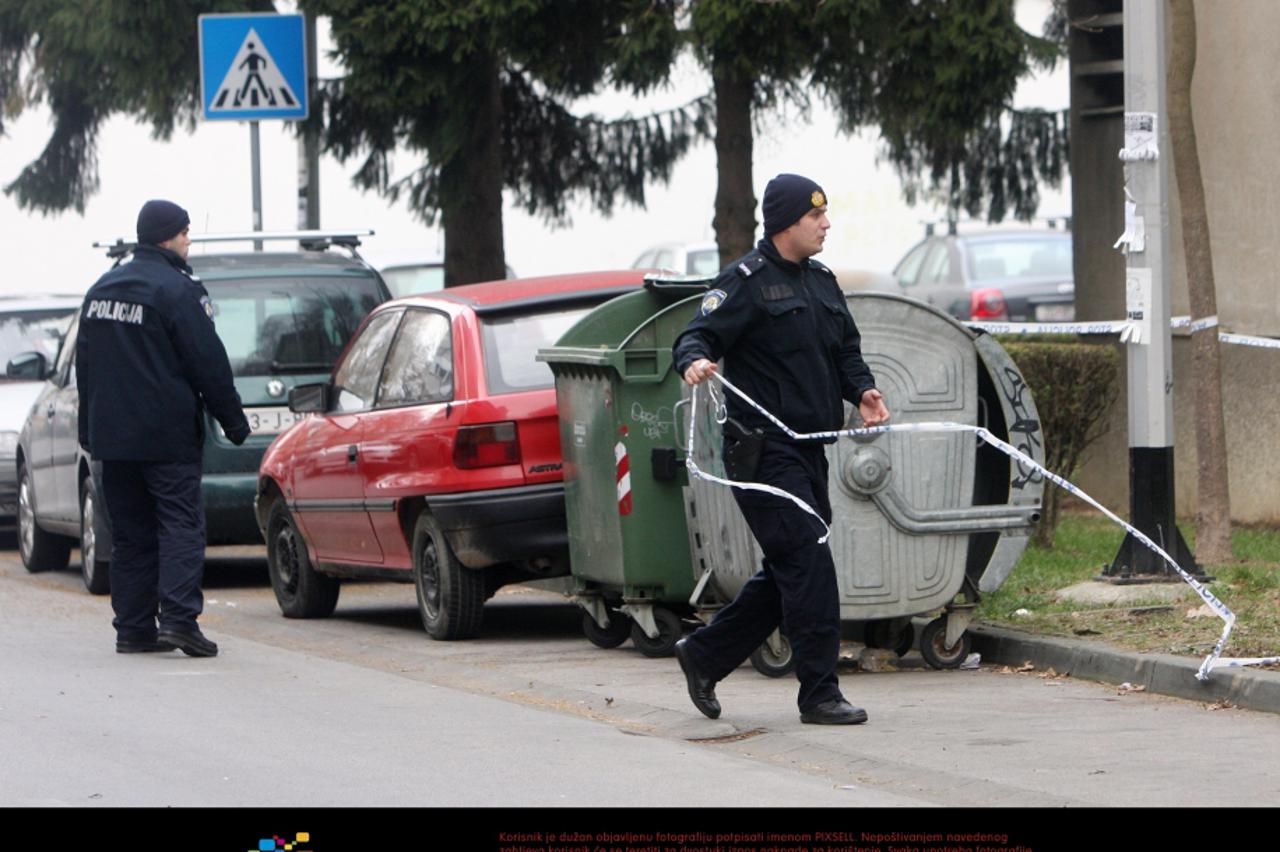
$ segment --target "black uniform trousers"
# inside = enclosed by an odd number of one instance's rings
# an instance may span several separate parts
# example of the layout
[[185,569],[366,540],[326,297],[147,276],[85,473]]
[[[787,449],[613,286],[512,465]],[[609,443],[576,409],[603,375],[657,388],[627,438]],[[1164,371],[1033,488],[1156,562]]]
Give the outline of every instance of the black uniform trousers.
[[[823,531],[814,518],[790,500],[763,492],[733,489],[734,496],[765,557],[763,569],[747,582],[730,605],[719,611],[710,624],[691,634],[686,645],[700,671],[718,681],[740,666],[780,624],[793,649],[800,686],[797,702],[803,713],[828,700],[841,698],[836,671],[840,639],[839,595],[834,564],[829,545],[817,542]],[[789,492],[816,510],[829,525],[832,515],[827,488],[827,463],[822,443],[792,444],[766,439],[753,480]]]
[[110,584],[115,626],[119,640],[146,640],[156,636],[158,613],[160,629],[191,630],[203,608],[202,583],[206,537],[200,462],[164,462],[102,461],[102,489],[112,533]]

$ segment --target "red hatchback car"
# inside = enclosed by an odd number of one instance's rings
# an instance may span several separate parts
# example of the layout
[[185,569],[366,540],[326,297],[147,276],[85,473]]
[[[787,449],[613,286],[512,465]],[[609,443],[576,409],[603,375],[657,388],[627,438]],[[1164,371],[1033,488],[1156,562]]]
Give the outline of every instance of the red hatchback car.
[[570,275],[475,284],[383,303],[367,317],[336,364],[330,382],[295,387],[288,398],[292,411],[313,413],[280,436],[265,453],[260,468],[255,512],[267,543],[270,576],[279,605],[287,617],[323,617],[334,612],[340,591],[339,577],[415,582],[421,618],[434,639],[464,639],[479,632],[484,601],[506,583],[567,574],[569,567],[558,418],[552,372],[534,356],[598,304],[642,286],[644,270]]

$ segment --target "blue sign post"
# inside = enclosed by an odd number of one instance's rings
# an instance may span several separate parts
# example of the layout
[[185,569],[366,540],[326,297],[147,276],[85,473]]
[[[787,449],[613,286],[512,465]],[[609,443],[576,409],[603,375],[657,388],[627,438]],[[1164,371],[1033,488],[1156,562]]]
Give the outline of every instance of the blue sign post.
[[[203,117],[207,120],[246,120],[250,122],[253,209],[253,231],[262,231],[260,150],[258,121],[264,119],[305,119],[308,115],[308,90],[306,44],[303,14],[205,14],[198,17]],[[254,250],[262,251],[262,241],[255,241]]]
[[207,120],[305,119],[308,115],[307,70],[303,14],[280,15],[265,14],[208,14],[199,16],[199,37],[203,117]]

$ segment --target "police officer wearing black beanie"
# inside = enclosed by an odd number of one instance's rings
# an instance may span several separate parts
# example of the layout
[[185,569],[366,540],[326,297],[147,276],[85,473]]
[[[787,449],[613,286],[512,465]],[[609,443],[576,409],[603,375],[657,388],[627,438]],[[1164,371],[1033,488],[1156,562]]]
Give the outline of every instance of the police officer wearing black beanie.
[[216,334],[210,297],[186,261],[191,243],[188,212],[168,200],[151,200],[142,207],[137,220],[137,244],[131,260],[108,271],[88,292],[80,314],[76,351],[80,443],[102,467],[101,491],[112,533],[110,584],[118,653],[182,651],[189,656],[216,656],[218,646],[202,634],[196,622],[201,612],[205,541],[205,520],[201,487],[204,411],[210,412],[233,443],[241,445],[250,433],[224,346]]
[[[845,399],[856,405],[866,426],[885,424],[890,416],[860,349],[860,335],[832,271],[811,258],[822,250],[828,228],[826,195],[816,182],[795,174],[780,174],[767,184],[762,205],[765,235],[754,250],[724,268],[703,300],[699,312],[673,345],[675,368],[691,386],[708,379],[722,357],[728,379],[799,434],[842,429]],[[735,669],[781,625],[795,654],[801,722],[815,724],[860,724],[868,714],[843,699],[836,674],[840,634],[839,592],[830,546],[818,541],[823,531],[809,515],[789,500],[762,492],[733,489],[733,494],[765,557],[762,569],[710,623],[675,645],[694,706],[713,719],[721,712],[714,685]],[[832,517],[827,488],[827,462],[822,442],[796,441],[734,394],[726,393],[729,420],[725,427],[724,458],[727,473],[733,480],[765,483],[790,493],[816,509],[829,525]]]

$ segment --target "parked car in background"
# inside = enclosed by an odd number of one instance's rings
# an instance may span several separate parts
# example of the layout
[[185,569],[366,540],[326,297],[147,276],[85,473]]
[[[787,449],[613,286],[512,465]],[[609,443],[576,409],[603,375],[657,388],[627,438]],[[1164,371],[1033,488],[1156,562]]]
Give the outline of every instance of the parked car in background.
[[[323,379],[366,314],[390,296],[378,273],[359,258],[355,234],[318,236],[313,235],[295,251],[199,253],[195,247],[240,236],[196,236],[189,262],[211,295],[216,329],[226,349],[252,433],[240,448],[230,443],[213,417],[205,414],[202,488],[209,544],[256,544],[262,541],[253,510],[259,460],[276,435],[299,418],[286,406],[286,395],[293,385]],[[20,435],[16,467],[19,484],[19,552],[29,571],[59,569],[68,565],[70,548],[80,544],[85,585],[92,593],[107,593],[111,534],[99,509],[98,468],[78,444],[78,396],[74,364],[79,315],[74,318],[51,369],[41,371],[45,380]],[[123,263],[133,245],[121,241],[110,247],[110,255]],[[259,238],[298,241],[298,236],[271,234]]]
[[[400,297],[436,291],[444,289],[444,258],[432,255],[425,256],[417,252],[382,252],[367,258],[376,264],[392,296]],[[505,278],[510,279],[517,277],[514,270],[507,264]]]
[[993,230],[947,235],[930,235],[907,252],[893,271],[900,293],[927,302],[961,320],[1062,322],[1074,320],[1074,287],[1071,232],[1047,229]]
[[443,260],[434,262],[408,263],[384,266],[379,270],[393,297],[398,297],[444,289],[444,271]]
[[833,268],[832,270],[842,291],[847,294],[862,291],[897,292],[898,287],[897,280],[888,272],[865,269]]
[[722,267],[719,260],[719,248],[715,242],[703,242],[701,243],[666,243],[654,246],[644,251],[632,265],[632,269],[659,269],[673,271],[680,274],[703,275],[716,275]]
[[373,578],[415,583],[422,622],[436,639],[467,639],[481,628],[483,602],[505,583],[568,574],[568,554],[558,417],[553,376],[548,366],[535,360],[537,349],[551,344],[597,304],[642,286],[644,271],[568,275],[475,284],[383,304],[366,320],[327,382],[296,387],[289,396],[292,410],[313,414],[278,437],[261,460],[256,517],[267,542],[270,577],[281,611],[288,617],[324,617],[334,612],[342,578]]
[[[719,250],[715,242],[689,243],[666,243],[651,247],[641,254],[632,265],[632,269],[661,269],[687,275],[716,276],[722,269],[719,259]],[[897,292],[897,282],[891,274],[874,270],[838,268],[833,271],[842,290],[846,293],[868,290]]]
[[21,376],[21,365],[14,365],[18,375],[0,377],[0,526],[9,526],[17,520],[19,495],[17,469],[17,453],[21,429],[41,388],[44,365],[53,362],[72,316],[78,311],[84,297],[69,295],[0,296],[0,363],[9,364],[12,359],[25,353],[29,362],[26,378]]

